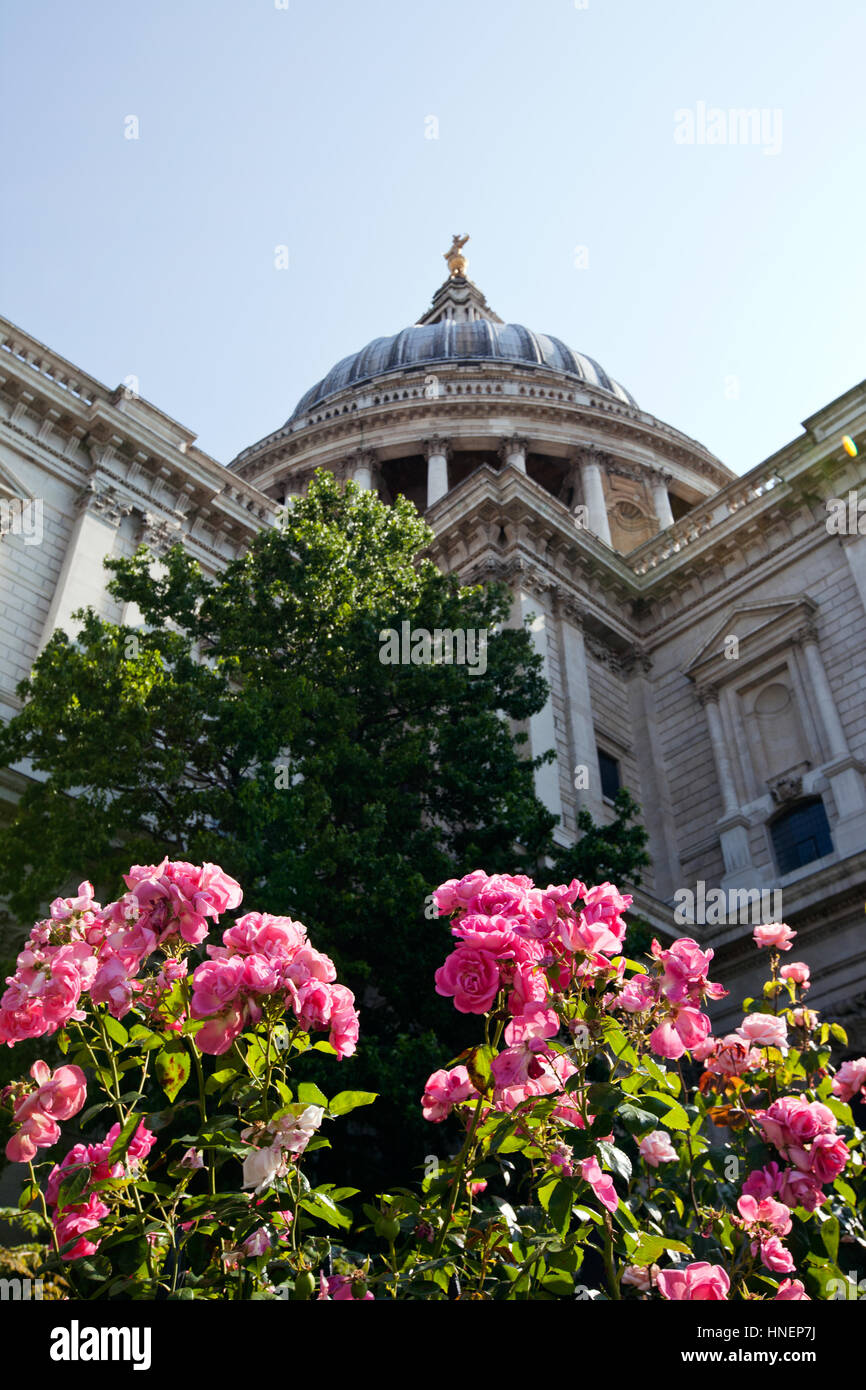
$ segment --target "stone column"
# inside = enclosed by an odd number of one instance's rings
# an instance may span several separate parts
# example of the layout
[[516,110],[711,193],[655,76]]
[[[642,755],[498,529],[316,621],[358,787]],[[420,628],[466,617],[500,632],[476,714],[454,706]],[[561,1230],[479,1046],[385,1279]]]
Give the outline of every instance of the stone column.
[[448,492],[448,459],[450,452],[450,441],[438,436],[434,436],[424,441],[424,448],[427,461],[427,508],[431,507]]
[[362,450],[354,454],[348,461],[348,475],[356,484],[360,488],[364,490],[373,490],[376,471],[377,457],[374,451]]
[[851,755],[820,652],[816,625],[808,623],[795,634],[794,639],[802,648],[809,679],[830,755],[830,761],[822,769],[829,781],[839,818],[833,830],[834,843],[840,854],[845,855],[858,852],[866,843],[866,793],[861,767]]
[[588,510],[589,518],[589,529],[608,546],[612,548],[611,536],[604,493],[601,470],[598,462],[593,453],[587,453],[581,460],[581,474],[583,498]]
[[80,624],[72,619],[72,612],[91,605],[98,611],[103,608],[108,577],[102,562],[113,553],[117,531],[123,517],[131,511],[131,506],[120,501],[112,488],[104,488],[92,479],[78,499],[78,512],[38,647],[41,652],[56,629],[63,628],[71,637],[77,634]]
[[522,472],[526,473],[526,458],[528,450],[528,441],[524,438],[520,437],[515,434],[509,438],[501,441],[499,448],[499,454],[504,466],[512,465]]
[[671,475],[663,471],[655,471],[651,474],[650,485],[655,513],[661,530],[664,530],[675,523],[668,493],[668,484],[671,479]]

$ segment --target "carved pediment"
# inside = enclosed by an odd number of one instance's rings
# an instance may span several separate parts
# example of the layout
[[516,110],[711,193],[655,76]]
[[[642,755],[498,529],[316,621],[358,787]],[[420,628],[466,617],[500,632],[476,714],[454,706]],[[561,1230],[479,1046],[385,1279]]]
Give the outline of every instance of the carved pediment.
[[11,499],[33,500],[33,494],[16,476],[5,462],[0,459],[0,498]]
[[[685,668],[685,674],[700,686],[724,682],[732,673],[732,668],[739,672],[753,662],[759,661],[774,651],[792,645],[803,628],[814,624],[818,606],[814,600],[805,595],[795,599],[781,599],[735,605],[703,643]],[[737,658],[733,661],[729,654],[731,637],[737,638]]]

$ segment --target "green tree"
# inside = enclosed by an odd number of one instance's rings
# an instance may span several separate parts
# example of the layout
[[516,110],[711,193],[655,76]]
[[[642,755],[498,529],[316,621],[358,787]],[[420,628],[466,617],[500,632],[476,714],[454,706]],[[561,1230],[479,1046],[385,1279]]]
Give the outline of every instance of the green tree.
[[[50,896],[90,876],[105,901],[120,891],[119,874],[130,864],[169,857],[218,862],[246,886],[245,906],[306,921],[318,946],[332,954],[361,1006],[363,1046],[355,1062],[357,1085],[388,1097],[370,1112],[371,1144],[387,1146],[397,1168],[411,1144],[419,1090],[430,1070],[464,1045],[461,1022],[431,988],[445,929],[432,915],[429,894],[440,881],[473,869],[535,873],[551,862],[553,818],[536,797],[524,736],[512,730],[542,706],[547,690],[527,631],[507,627],[510,599],[504,587],[463,587],[422,555],[433,534],[409,502],[386,506],[373,495],[319,472],[307,495],[288,511],[281,527],[261,532],[245,555],[209,580],[181,546],[170,551],[161,577],[151,575],[148,551],[110,563],[114,596],[138,604],[146,624],[138,630],[105,622],[88,610],[77,642],[55,633],[20,689],[24,708],[0,734],[0,764],[29,758],[42,779],[29,786],[0,842],[0,887],[18,917],[36,916]],[[386,664],[379,634],[406,621],[414,628],[488,631],[485,671],[456,663]]]

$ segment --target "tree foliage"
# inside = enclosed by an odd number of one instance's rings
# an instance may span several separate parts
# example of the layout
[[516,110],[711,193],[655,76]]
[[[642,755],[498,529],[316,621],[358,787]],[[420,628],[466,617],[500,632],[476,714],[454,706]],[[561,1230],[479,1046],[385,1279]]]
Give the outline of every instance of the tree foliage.
[[[439,959],[429,895],[436,884],[477,867],[535,872],[541,864],[564,866],[551,838],[555,819],[537,798],[521,725],[544,704],[546,686],[527,631],[507,626],[511,600],[504,586],[464,587],[422,555],[433,535],[410,503],[401,499],[393,506],[322,471],[277,527],[258,534],[247,553],[211,580],[180,545],[171,550],[157,574],[144,547],[131,558],[110,560],[112,594],[144,614],[140,629],[109,623],[87,610],[77,641],[56,632],[20,689],[24,708],[0,734],[0,763],[29,759],[40,778],[29,786],[0,842],[0,887],[22,921],[83,869],[104,896],[115,893],[123,867],[163,857],[218,862],[253,892],[258,908],[305,920],[360,999],[367,1042],[357,1067],[375,1063],[382,1091],[382,1065],[394,1067],[394,1095],[415,1103],[427,1060],[466,1039],[429,985]],[[380,633],[405,622],[415,629],[488,630],[486,671],[458,664],[383,664]],[[642,830],[627,827],[628,815],[611,833],[582,822],[585,847],[567,856],[573,872],[606,870],[628,883],[642,861]],[[397,1099],[388,1123],[399,1125]]]

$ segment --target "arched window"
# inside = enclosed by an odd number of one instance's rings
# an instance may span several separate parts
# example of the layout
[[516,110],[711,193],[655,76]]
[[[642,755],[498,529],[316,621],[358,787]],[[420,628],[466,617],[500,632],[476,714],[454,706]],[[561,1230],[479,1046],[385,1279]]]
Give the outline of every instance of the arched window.
[[822,800],[818,797],[807,801],[801,801],[777,815],[769,826],[778,867],[781,874],[787,874],[813,861],[832,853],[833,847],[828,820]]

